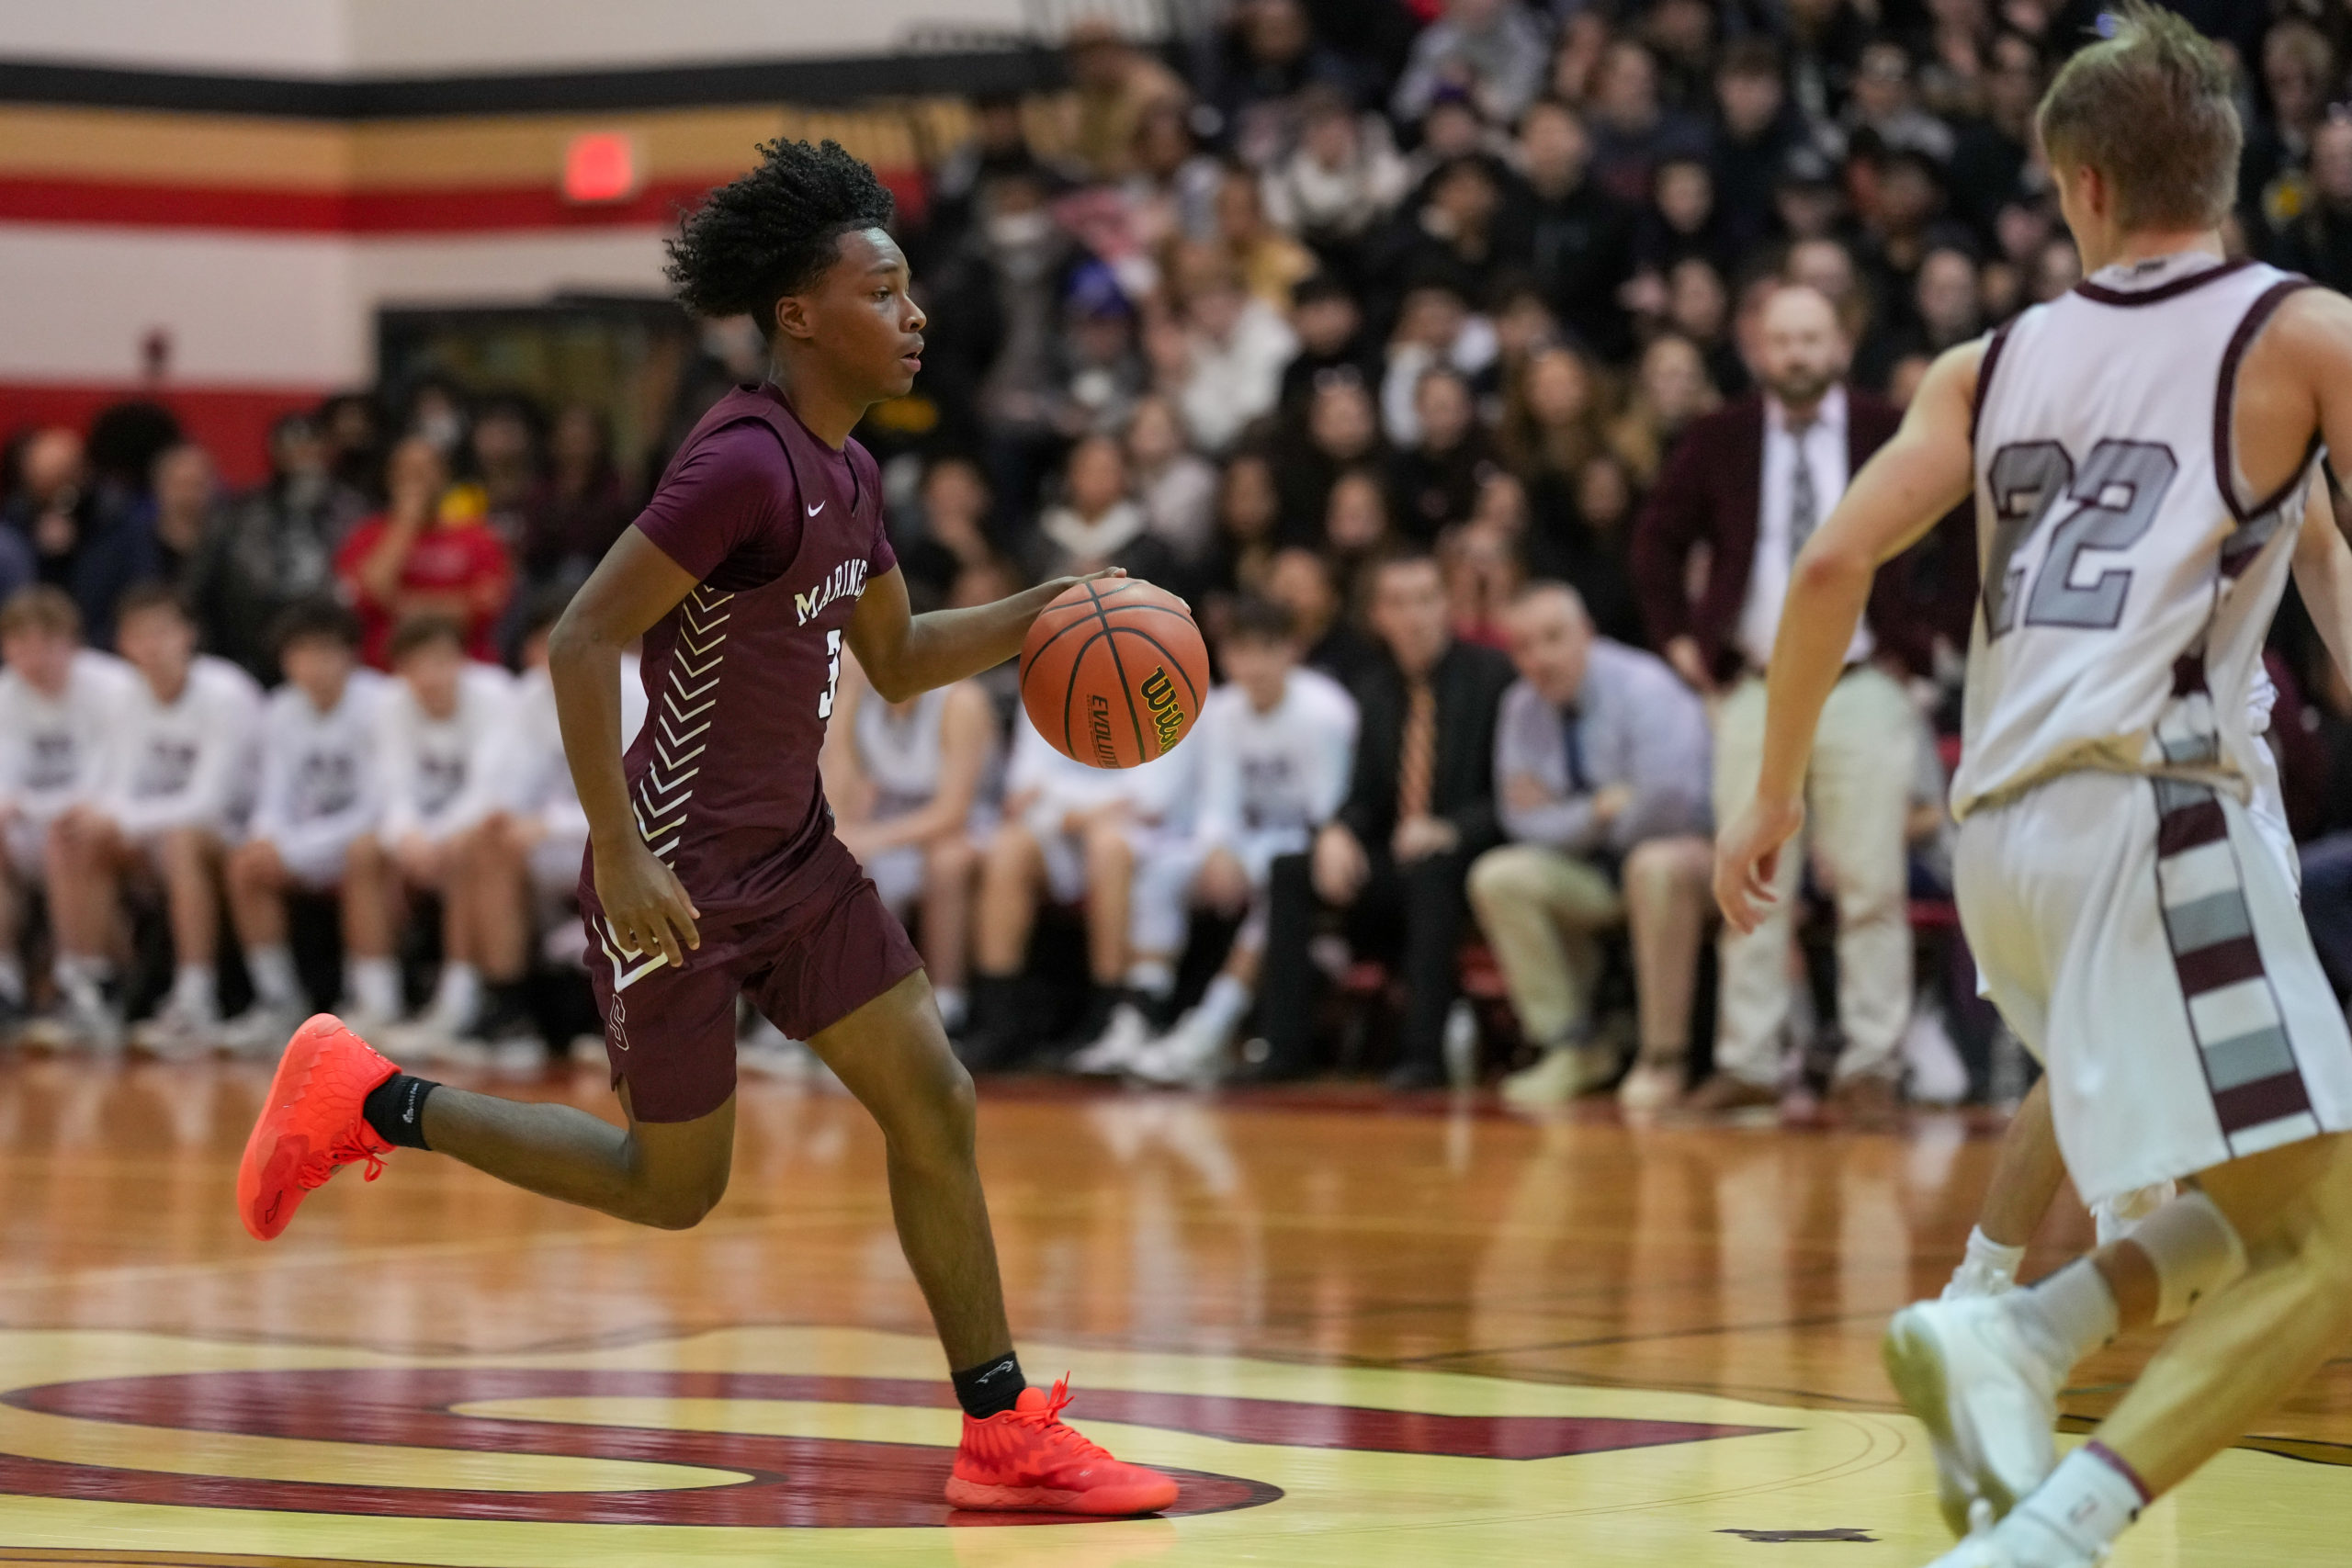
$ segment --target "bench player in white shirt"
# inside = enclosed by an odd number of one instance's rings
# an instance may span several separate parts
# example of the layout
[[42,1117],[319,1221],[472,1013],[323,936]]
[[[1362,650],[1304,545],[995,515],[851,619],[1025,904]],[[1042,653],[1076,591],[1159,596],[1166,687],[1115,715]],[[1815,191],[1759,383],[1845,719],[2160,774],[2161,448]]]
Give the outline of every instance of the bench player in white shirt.
[[[1877,569],[1973,491],[1987,587],[1971,647],[1962,761],[1954,781],[1957,889],[1964,928],[1994,1000],[2049,1069],[2051,1108],[2065,1162],[2087,1201],[2174,1179],[2186,1189],[2122,1238],[2021,1292],[1906,1307],[1887,1334],[1889,1373],[1931,1436],[1948,1520],[1972,1529],[1942,1568],[2090,1568],[2150,1499],[2172,1490],[2303,1382],[2352,1332],[2352,1043],[2281,868],[2244,804],[2255,769],[2244,704],[2325,445],[2352,452],[2352,301],[2263,267],[2221,260],[2241,142],[2228,65],[2179,17],[2121,0],[2111,37],[2074,56],[2040,107],[2040,136],[2089,277],[1990,340],[1948,351],[1929,372],[1898,434],[1866,467],[1798,561],[1770,672],[1770,715],[1757,796],[1721,832],[1715,888],[1728,920],[1756,924],[1776,856],[1798,828],[1808,742]],[[2089,1444],[2053,1464],[2054,1396],[2076,1360],[2125,1326],[2179,1325]]]
[[57,947],[56,976],[73,1027],[87,1043],[108,1049],[120,1042],[120,1016],[111,992],[122,879],[134,874],[159,878],[165,895],[175,966],[172,991],[156,1014],[141,1025],[135,1043],[170,1055],[208,1047],[220,1022],[215,984],[222,860],[251,804],[252,757],[263,703],[260,688],[242,668],[196,652],[197,627],[175,591],[151,582],[129,590],[118,608],[118,644],[139,677],[126,692],[96,795],[63,813],[51,834],[49,892]]
[[921,948],[944,1021],[954,1032],[965,1019],[972,910],[980,852],[976,831],[992,825],[994,804],[981,804],[1001,765],[999,726],[986,689],[972,680],[933,689],[898,705],[882,700],[853,660],[847,660],[823,756],[826,790],[836,817],[836,834],[852,852],[892,913],[903,921],[920,905]]
[[427,615],[402,623],[391,641],[394,682],[379,705],[378,741],[384,801],[379,837],[392,869],[395,892],[437,897],[441,907],[443,959],[434,995],[420,1016],[385,1034],[391,1053],[404,1061],[446,1055],[462,1043],[519,1038],[528,1030],[528,1014],[520,993],[528,956],[523,866],[518,850],[500,822],[514,718],[514,680],[502,668],[468,658],[463,628],[455,620]]
[[137,677],[124,660],[82,646],[80,613],[71,596],[54,586],[38,585],[19,591],[0,610],[0,835],[5,835],[5,855],[0,857],[0,1023],[18,1021],[28,999],[21,956],[23,898],[30,885],[42,881],[51,826],[69,807],[94,795],[119,712]]
[[349,1016],[379,1029],[399,1020],[401,998],[393,942],[388,863],[375,834],[382,806],[376,734],[377,714],[388,684],[385,676],[358,665],[359,625],[352,612],[331,599],[291,605],[277,624],[276,639],[286,682],[267,698],[259,747],[260,788],[252,823],[227,863],[229,903],[254,993],[253,1006],[220,1028],[220,1043],[232,1051],[274,1054],[311,1009],[305,1002],[288,941],[287,897],[293,891],[333,892],[339,901]]
[[[1165,1034],[1147,1043],[1131,1064],[1135,1077],[1167,1085],[1212,1083],[1224,1075],[1233,1035],[1251,1007],[1264,943],[1269,871],[1276,856],[1306,852],[1316,829],[1329,820],[1348,791],[1358,723],[1356,701],[1337,681],[1298,663],[1300,653],[1289,611],[1265,600],[1244,599],[1228,613],[1219,651],[1227,682],[1209,694],[1190,740],[1198,759],[1200,807],[1191,844],[1181,852],[1191,872],[1190,898],[1243,919],[1226,964],[1198,1004]],[[1171,962],[1184,931],[1180,908],[1160,937]]]

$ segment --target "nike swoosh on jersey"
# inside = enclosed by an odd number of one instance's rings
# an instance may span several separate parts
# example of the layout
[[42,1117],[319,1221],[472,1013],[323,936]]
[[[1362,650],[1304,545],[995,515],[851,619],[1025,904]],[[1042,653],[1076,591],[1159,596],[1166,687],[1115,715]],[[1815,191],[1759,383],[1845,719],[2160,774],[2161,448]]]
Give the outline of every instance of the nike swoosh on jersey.
[[807,509],[807,515],[812,518],[820,513],[829,502],[821,502]]

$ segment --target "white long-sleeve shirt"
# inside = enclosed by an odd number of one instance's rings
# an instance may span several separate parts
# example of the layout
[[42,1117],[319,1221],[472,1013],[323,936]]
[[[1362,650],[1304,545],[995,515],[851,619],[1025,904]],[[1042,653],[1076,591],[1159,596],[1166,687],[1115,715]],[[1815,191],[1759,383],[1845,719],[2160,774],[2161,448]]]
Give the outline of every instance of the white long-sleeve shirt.
[[123,831],[135,839],[183,828],[201,828],[226,834],[241,823],[253,800],[254,758],[264,703],[261,688],[242,668],[217,657],[198,655],[176,698],[163,703],[144,679],[134,680],[121,706],[103,790],[103,807]]
[[[574,786],[564,748],[551,678],[545,667],[526,671],[514,682],[507,743],[496,766],[495,783],[501,807],[514,815],[540,820],[549,834],[583,835],[588,826]],[[635,654],[623,653],[621,674],[621,746],[625,752],[643,725],[649,709]]]
[[45,824],[75,805],[96,798],[104,784],[105,769],[122,705],[140,679],[126,662],[111,655],[85,649],[74,654],[64,688],[53,697],[37,690],[16,671],[0,671],[0,802],[29,820]]
[[308,863],[319,852],[340,847],[376,826],[382,809],[382,788],[376,748],[378,716],[391,682],[373,670],[360,669],[352,672],[335,706],[322,712],[304,691],[289,683],[270,694],[263,722],[260,752],[261,785],[249,836],[274,843],[290,863]]
[[379,708],[378,743],[384,794],[383,835],[393,843],[415,834],[438,841],[474,827],[505,803],[506,788],[500,781],[513,745],[510,733],[515,709],[514,680],[502,668],[480,662],[468,664],[461,674],[456,708],[448,717],[436,719],[425,713],[407,683],[396,681]]
[[1356,703],[1343,686],[1316,670],[1292,669],[1281,699],[1270,712],[1259,713],[1241,686],[1229,683],[1211,693],[1185,748],[1198,751],[1200,810],[1193,838],[1200,850],[1226,849],[1260,874],[1276,855],[1304,852],[1314,830],[1335,812],[1349,785],[1359,718]]

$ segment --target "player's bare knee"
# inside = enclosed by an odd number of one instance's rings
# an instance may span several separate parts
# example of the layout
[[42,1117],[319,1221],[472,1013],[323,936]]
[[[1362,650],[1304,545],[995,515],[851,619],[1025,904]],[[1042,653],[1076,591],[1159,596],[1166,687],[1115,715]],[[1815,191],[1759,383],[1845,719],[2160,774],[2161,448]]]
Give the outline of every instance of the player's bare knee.
[[695,1227],[717,1207],[728,1187],[728,1173],[723,1169],[707,1176],[662,1182],[644,1191],[632,1217],[653,1228],[680,1232]]
[[961,880],[969,876],[978,863],[978,852],[967,838],[959,834],[933,840],[926,848],[926,867],[929,876],[933,879]]

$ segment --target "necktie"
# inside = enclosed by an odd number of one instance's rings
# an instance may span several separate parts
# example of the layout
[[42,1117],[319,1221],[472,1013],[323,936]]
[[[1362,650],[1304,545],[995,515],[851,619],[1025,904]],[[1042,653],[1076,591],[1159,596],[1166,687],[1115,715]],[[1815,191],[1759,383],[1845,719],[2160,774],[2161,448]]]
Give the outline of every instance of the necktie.
[[1408,687],[1399,758],[1397,807],[1400,821],[1428,815],[1430,809],[1436,717],[1433,690],[1426,680],[1414,680]]
[[1562,710],[1561,717],[1567,786],[1571,795],[1581,795],[1589,792],[1589,781],[1586,769],[1581,736],[1581,711],[1572,704]]
[[1790,502],[1790,551],[1792,561],[1801,550],[1818,523],[1818,505],[1813,476],[1805,451],[1805,441],[1815,422],[1809,419],[1801,423],[1792,419],[1786,427],[1794,450]]

